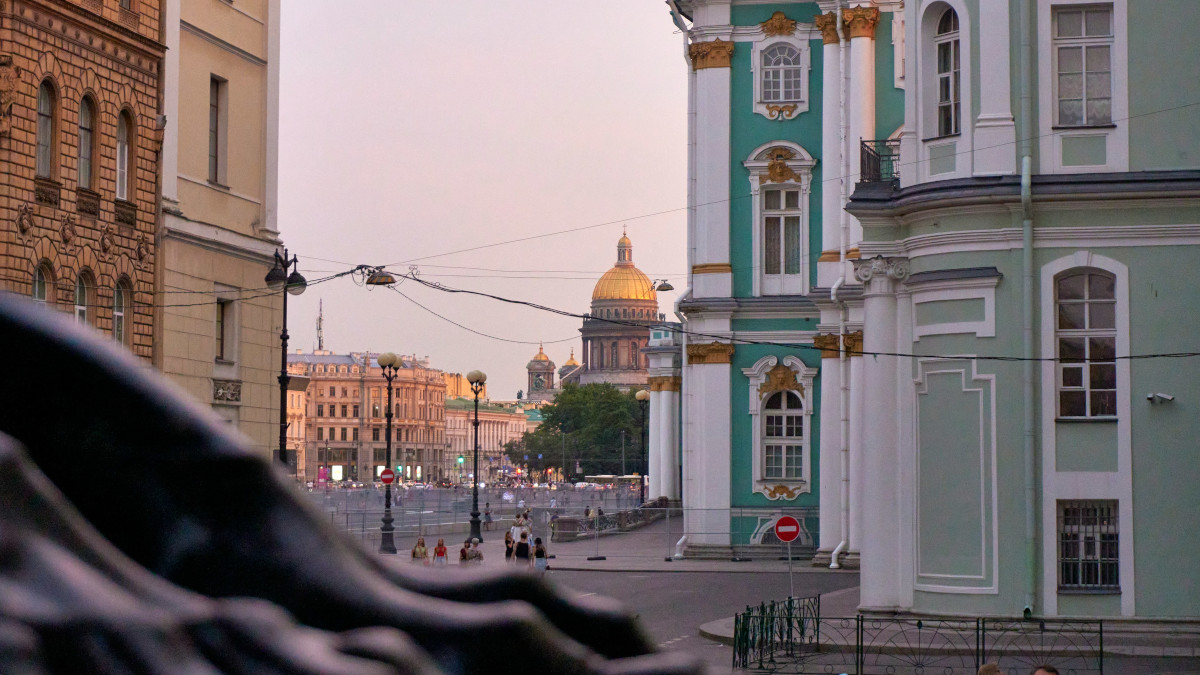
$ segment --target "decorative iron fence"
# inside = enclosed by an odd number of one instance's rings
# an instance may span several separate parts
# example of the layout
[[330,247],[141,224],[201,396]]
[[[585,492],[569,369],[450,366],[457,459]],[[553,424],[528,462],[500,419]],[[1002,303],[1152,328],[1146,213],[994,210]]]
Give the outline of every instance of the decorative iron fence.
[[899,179],[899,139],[886,139],[884,140],[861,140],[860,169],[860,182],[891,182]]
[[779,632],[790,620],[778,618],[777,602],[735,616],[733,666],[747,670],[801,675],[835,673],[862,675],[904,674],[974,675],[984,663],[997,663],[1003,672],[1029,672],[1041,664],[1052,664],[1061,672],[1079,675],[1101,675],[1104,671],[1102,621],[1021,621],[990,619],[933,620],[863,617],[809,618],[792,626],[789,637]]
[[745,613],[735,615],[734,642],[734,667],[774,670],[777,663],[776,655],[787,661],[798,659],[805,653],[813,650],[820,640],[820,595],[811,597],[793,598],[761,604],[758,608],[748,607]]

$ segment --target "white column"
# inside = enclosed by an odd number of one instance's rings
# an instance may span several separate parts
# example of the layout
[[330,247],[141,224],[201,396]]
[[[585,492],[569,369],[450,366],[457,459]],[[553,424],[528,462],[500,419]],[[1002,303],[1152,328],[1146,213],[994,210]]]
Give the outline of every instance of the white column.
[[864,373],[862,356],[855,356],[850,358],[851,402],[850,445],[850,528],[848,550],[856,554],[861,554],[860,544],[862,536],[862,507],[863,491],[861,487],[864,480],[862,462],[863,448],[862,441],[864,420],[863,407]]
[[729,297],[732,292],[732,275],[730,270],[729,217],[730,177],[730,111],[731,71],[729,64],[734,45],[728,36],[723,39],[694,42],[691,46],[696,92],[695,130],[696,134],[695,159],[695,255],[692,284],[694,297]]
[[[896,478],[898,505],[895,522],[897,532],[915,532],[916,456],[914,416],[915,404],[915,390],[913,382],[913,362],[908,359],[898,359],[895,363],[895,401],[897,469]],[[911,609],[913,605],[915,572],[914,536],[903,536],[898,539],[899,550],[894,571],[896,578],[900,608]],[[911,352],[913,340],[911,292],[902,287],[896,293],[896,331],[895,344],[898,352]]]
[[[822,191],[822,234],[821,249],[823,253],[839,251],[841,216],[843,206],[839,180],[833,180],[841,175],[844,162],[840,128],[841,111],[840,88],[840,61],[841,47],[838,34],[836,13],[831,12],[818,16],[814,21],[823,34],[822,88],[822,145],[821,149]],[[818,286],[831,287],[840,274],[840,264],[835,261],[818,262]]]
[[[648,403],[649,427],[647,431],[648,445],[648,459],[646,496],[648,500],[658,497],[662,494],[661,481],[662,476],[661,447],[662,443],[660,431],[664,423],[664,418],[661,410],[662,392],[656,390],[652,387],[650,391],[650,398]],[[642,471],[639,465],[638,472]]]
[[823,352],[820,374],[821,407],[820,418],[820,478],[819,485],[820,531],[820,551],[828,555],[845,536],[841,529],[842,480],[841,471],[841,382],[840,371],[837,358],[826,358]]
[[1015,124],[1011,109],[1011,86],[1009,16],[1008,3],[982,2],[979,7],[979,25],[985,27],[979,34],[980,109],[974,128],[974,175],[1011,175],[1016,173],[1016,150]]
[[[897,567],[902,556],[901,535],[898,526],[899,498],[899,473],[897,446],[899,439],[896,381],[899,363],[895,357],[871,356],[864,361],[864,408],[871,414],[864,427],[863,498],[863,528],[861,536],[860,606],[864,608],[894,608],[900,606],[900,598]],[[908,268],[906,259],[878,257],[856,263],[856,275],[864,284],[864,352],[896,352],[897,301],[894,292],[895,281],[906,277]]]
[[663,429],[665,442],[663,444],[663,462],[664,472],[662,484],[665,496],[674,501],[680,499],[679,470],[679,416],[680,412],[679,399],[679,392],[674,390],[663,391],[663,403],[666,413],[664,417],[665,423]]
[[[685,444],[688,453],[685,469],[688,482],[686,526],[690,544],[730,546],[731,435],[731,366],[732,346],[728,344],[692,344],[687,345],[687,363],[684,377],[688,387],[689,422]],[[729,319],[720,320],[693,320],[693,328],[699,332],[711,333],[722,328],[728,330]]]
[[670,485],[671,455],[672,451],[670,435],[670,427],[677,422],[671,408],[671,391],[668,387],[660,391],[657,401],[658,412],[661,422],[655,430],[657,438],[657,446],[655,454],[658,464],[658,474],[653,479],[658,491],[654,493],[656,497],[665,496],[669,497]]
[[[846,33],[850,42],[849,94],[847,103],[849,111],[848,157],[849,174],[857,176],[860,170],[861,141],[875,139],[875,27],[878,21],[879,11],[876,7],[864,6],[847,9],[843,14]],[[850,225],[849,247],[857,247],[862,238],[862,227],[857,219],[849,215]]]

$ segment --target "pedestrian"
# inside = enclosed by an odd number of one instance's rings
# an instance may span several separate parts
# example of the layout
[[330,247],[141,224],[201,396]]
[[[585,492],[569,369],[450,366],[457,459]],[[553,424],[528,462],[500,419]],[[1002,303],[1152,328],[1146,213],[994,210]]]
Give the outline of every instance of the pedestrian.
[[1004,675],[1003,671],[1000,670],[997,664],[993,663],[988,663],[979,668],[977,675]]
[[433,551],[433,566],[438,567],[444,567],[448,564],[447,555],[447,550],[443,538],[439,538],[436,546]]
[[464,541],[463,547],[460,549],[459,556],[460,566],[469,564],[470,554],[470,539]]
[[524,527],[524,519],[523,514],[518,513],[518,514],[514,519],[513,524],[510,528],[510,532],[513,540],[517,541]]
[[527,532],[521,532],[518,542],[514,548],[514,558],[517,564],[527,566],[532,565],[532,556]]
[[492,530],[493,520],[490,507],[490,502],[485,502],[484,517],[484,530]]
[[518,509],[523,509],[525,506],[525,501],[523,497],[518,501],[517,507],[518,505]]
[[484,557],[482,550],[479,548],[480,540],[476,537],[471,539],[472,546],[469,555],[469,560],[472,565],[482,565]]
[[1032,675],[1058,675],[1059,671],[1054,666],[1047,664],[1042,664],[1035,669]]
[[548,563],[548,556],[546,547],[544,546],[542,538],[538,537],[534,539],[534,566],[539,572],[543,572],[549,568]]
[[411,563],[414,564],[429,565],[428,551],[425,544],[423,537],[418,537],[416,545],[413,548],[411,552]]
[[515,541],[513,538],[512,531],[510,530],[505,532],[504,540],[505,548],[505,562],[508,563],[512,562],[514,551]]

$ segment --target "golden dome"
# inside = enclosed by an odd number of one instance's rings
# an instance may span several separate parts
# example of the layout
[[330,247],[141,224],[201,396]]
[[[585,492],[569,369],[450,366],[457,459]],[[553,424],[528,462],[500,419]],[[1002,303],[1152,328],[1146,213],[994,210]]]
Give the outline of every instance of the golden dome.
[[533,361],[549,361],[548,356],[544,353],[542,345],[539,345],[539,350],[538,354],[533,357]]
[[644,300],[657,301],[657,296],[651,280],[632,264],[632,243],[624,233],[617,244],[617,260],[614,266],[601,277],[593,289],[592,300]]
[[573,352],[573,347],[572,349],[568,361],[564,363],[564,367],[577,367],[580,365],[575,358]]

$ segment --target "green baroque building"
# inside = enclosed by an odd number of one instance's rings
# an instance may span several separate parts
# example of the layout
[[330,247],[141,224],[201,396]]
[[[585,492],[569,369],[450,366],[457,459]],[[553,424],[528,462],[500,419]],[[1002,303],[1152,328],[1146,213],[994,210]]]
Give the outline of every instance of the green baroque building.
[[1179,48],[1200,25],[1200,3],[1183,0],[948,0],[783,2],[694,0],[671,4],[685,37],[689,66],[689,288],[683,298],[680,433],[689,554],[772,543],[769,526],[779,512],[799,513],[818,564],[860,567],[862,609],[935,614],[1194,618],[1200,593],[1194,576],[1200,543],[1178,533],[1200,508],[1195,439],[1200,437],[1199,359],[1162,356],[1194,352],[1199,269],[1193,261],[1200,233],[1200,88],[1168,75],[1200,70],[1200,51]]

